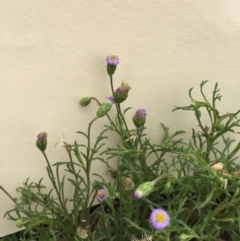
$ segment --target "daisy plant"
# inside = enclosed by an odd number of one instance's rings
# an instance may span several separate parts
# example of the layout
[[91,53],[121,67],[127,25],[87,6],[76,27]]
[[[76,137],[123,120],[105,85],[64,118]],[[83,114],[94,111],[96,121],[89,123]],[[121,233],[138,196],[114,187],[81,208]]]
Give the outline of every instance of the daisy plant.
[[[13,197],[2,185],[0,188],[10,199],[14,207],[5,213],[5,217],[15,222],[16,226],[25,229],[18,234],[17,240],[50,240],[54,241],[83,240],[101,240],[110,241],[114,240],[145,241],[195,241],[240,240],[239,226],[240,214],[240,199],[239,195],[240,187],[240,168],[237,155],[240,148],[240,142],[235,141],[240,126],[239,111],[233,112],[221,113],[217,106],[222,97],[219,92],[218,83],[214,87],[211,98],[207,97],[204,88],[208,81],[202,81],[200,85],[200,96],[198,100],[193,96],[192,88],[189,92],[190,104],[180,107],[175,107],[173,111],[185,111],[187,119],[192,112],[196,120],[196,125],[186,131],[191,131],[191,138],[184,138],[185,131],[179,130],[172,134],[167,126],[158,124],[160,120],[156,120],[156,127],[162,135],[162,140],[157,143],[153,143],[146,133],[148,115],[152,115],[144,106],[144,102],[139,102],[139,107],[135,110],[128,108],[124,109],[122,103],[126,103],[130,94],[135,90],[126,82],[114,83],[113,78],[120,62],[118,55],[110,55],[105,58],[111,92],[106,99],[99,100],[95,97],[83,96],[80,101],[80,108],[86,108],[93,102],[97,103],[95,116],[90,116],[90,120],[86,131],[79,131],[75,143],[68,143],[62,138],[60,144],[66,151],[67,161],[53,162],[49,160],[48,134],[44,131],[37,135],[36,145],[45,160],[47,173],[51,186],[47,192],[44,178],[34,183],[29,177],[22,186],[17,187],[18,197]],[[101,118],[106,118],[106,123],[99,132],[96,140],[92,138],[92,126]],[[106,181],[105,177],[91,171],[95,162],[101,162],[106,174],[111,176],[111,181]],[[119,143],[115,146],[111,140],[112,132],[119,137]],[[2,240],[16,240],[16,234]],[[72,190],[72,195],[66,196],[66,189]],[[108,137],[111,144],[104,145]]]

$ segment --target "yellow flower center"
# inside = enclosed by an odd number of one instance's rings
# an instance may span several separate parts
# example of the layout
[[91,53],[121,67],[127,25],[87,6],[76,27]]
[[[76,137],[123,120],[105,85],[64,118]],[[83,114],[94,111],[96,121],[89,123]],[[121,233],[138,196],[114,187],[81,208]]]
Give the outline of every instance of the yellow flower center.
[[158,223],[162,223],[166,221],[166,218],[164,214],[160,213],[159,212],[156,216],[156,222]]
[[98,191],[98,196],[101,200],[102,199],[106,196],[106,193],[102,191]]
[[111,55],[110,58],[112,61],[116,60],[116,56],[115,55]]

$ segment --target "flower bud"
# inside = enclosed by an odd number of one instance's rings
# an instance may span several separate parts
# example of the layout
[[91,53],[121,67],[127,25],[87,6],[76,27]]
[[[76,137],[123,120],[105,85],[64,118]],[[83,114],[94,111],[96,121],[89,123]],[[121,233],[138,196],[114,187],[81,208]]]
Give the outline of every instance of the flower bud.
[[91,98],[89,97],[85,97],[81,99],[80,104],[82,106],[86,106],[91,102]]
[[96,114],[97,117],[100,118],[107,114],[110,110],[112,106],[112,104],[116,103],[114,102],[114,98],[110,96],[111,97],[106,98],[109,100],[107,102],[106,100],[103,104],[102,103],[99,107]]
[[134,125],[138,128],[144,125],[145,123],[147,114],[145,109],[138,109],[133,117],[133,121]]
[[225,183],[225,179],[221,176],[217,176],[217,180],[220,184],[224,185]]
[[29,219],[22,217],[18,219],[17,219],[15,223],[18,228],[20,228],[24,226],[30,222]]
[[220,171],[224,168],[224,164],[220,162],[217,163],[210,166],[211,169],[216,171]]
[[128,92],[129,92],[131,88],[126,82],[126,84],[123,82],[122,81],[121,87],[117,88],[114,94],[114,97],[115,103],[121,103],[126,100],[128,96]]
[[37,137],[36,145],[40,151],[45,151],[45,150],[47,146],[47,133],[43,132],[41,132]]
[[218,131],[222,131],[225,127],[224,123],[222,122],[218,122],[216,126],[216,130]]
[[154,183],[155,184],[152,180],[152,182],[146,182],[142,184],[138,187],[134,193],[134,197],[136,198],[140,198],[148,196],[152,191],[154,187]]
[[134,193],[134,197],[137,198],[141,198],[149,195],[153,190],[155,183],[156,183],[160,180],[164,178],[169,177],[167,174],[163,174],[152,181],[150,182],[146,182],[142,184],[138,187]]
[[131,178],[127,178],[129,177],[125,178],[124,183],[123,185],[125,190],[127,191],[133,189],[135,185]]
[[116,67],[119,62],[119,57],[116,55],[111,55],[106,57],[107,65],[107,73],[111,76],[115,73]]
[[165,187],[166,192],[167,191],[170,191],[172,189],[171,180],[170,179],[166,182]]
[[98,191],[97,198],[99,202],[103,202],[104,201],[108,198],[108,194],[107,190],[103,189],[102,189]]

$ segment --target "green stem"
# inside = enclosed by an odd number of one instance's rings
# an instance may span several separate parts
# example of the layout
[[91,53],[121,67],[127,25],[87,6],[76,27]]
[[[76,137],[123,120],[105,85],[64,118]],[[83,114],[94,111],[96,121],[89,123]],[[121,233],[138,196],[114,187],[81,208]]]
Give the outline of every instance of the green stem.
[[[79,185],[80,185],[78,180],[77,175],[74,164],[73,163],[71,152],[71,149],[66,148],[66,149],[68,153],[71,164],[72,169],[74,174],[76,185],[74,189],[74,193],[73,204],[74,213],[75,217],[77,217],[78,217],[78,205],[76,205],[77,194],[79,189]],[[77,218],[75,220],[75,224],[77,228],[78,225],[78,220]]]
[[227,159],[230,160],[234,157],[239,150],[240,148],[240,142],[239,142],[232,152],[227,156]]
[[120,115],[125,127],[128,137],[129,139],[130,136],[127,124],[121,110],[120,104],[116,104],[117,110],[119,114]]
[[143,156],[142,156],[141,160],[142,158],[141,164],[142,162],[142,167],[143,167],[145,172],[147,172],[147,168],[148,170],[149,168],[146,163],[146,161],[145,152],[144,152],[142,143],[141,138],[140,132],[138,127],[137,126],[137,131],[138,139],[140,144],[140,148]]
[[91,158],[89,158],[90,156],[90,151],[91,147],[90,149],[91,144],[90,139],[91,141],[90,137],[90,133],[91,127],[93,123],[97,118],[98,120],[98,117],[96,117],[89,123],[88,130],[88,142],[87,153],[86,168],[87,181],[89,182],[90,180],[90,172],[91,162]]
[[[13,201],[16,206],[17,206],[17,202],[16,202],[12,196],[1,186],[0,185],[0,189]],[[18,210],[17,211],[17,207],[16,208],[16,212],[19,218],[20,216],[21,218],[21,216]]]
[[61,194],[60,195],[60,190],[58,190],[55,180],[55,177],[52,170],[50,163],[46,154],[45,151],[42,151],[42,155],[43,154],[48,165],[48,166],[47,170],[49,171],[51,175],[49,175],[51,181],[56,192],[60,203],[63,209],[66,213],[68,216],[68,212],[66,206],[64,205],[64,201],[62,201]]
[[137,132],[138,138],[140,145],[140,147],[143,153],[143,147],[141,139],[140,131],[138,127],[137,128]]
[[[87,147],[86,164],[86,169],[85,171],[87,179],[87,183],[85,184],[87,191],[85,202],[84,212],[85,211],[86,211],[88,206],[88,203],[90,199],[90,193],[89,195],[90,189],[90,185],[91,183],[90,178],[90,174],[91,164],[93,153],[93,151],[91,155],[90,154],[91,146],[91,142],[90,133],[91,127],[94,121],[98,119],[98,117],[96,117],[89,123],[88,130],[88,143]],[[85,214],[86,215],[88,213],[85,213]]]
[[[120,109],[120,105],[116,103],[116,110],[117,112],[121,117],[125,125],[126,128],[126,123],[124,119]],[[110,75],[110,82],[111,86],[112,96],[114,99],[114,95],[113,80],[112,75]],[[121,121],[118,115],[117,116],[119,124],[120,125],[121,125]],[[120,134],[120,131],[117,132]],[[127,133],[129,133],[128,130]]]
[[112,95],[114,98],[114,93],[113,82],[112,75],[110,75],[110,81],[111,87]]
[[16,202],[12,196],[1,186],[0,185],[0,189],[13,201],[16,205]]
[[108,233],[109,238],[110,237],[110,233],[108,224],[106,222],[107,220],[106,219],[104,207],[102,201],[101,204],[100,204],[102,212],[103,220],[104,226],[103,224],[104,228],[104,232],[107,233]]
[[51,177],[53,178],[51,178],[53,182],[54,187],[56,187],[55,177],[54,176],[50,163],[46,154],[45,151],[42,151],[42,153],[44,156],[48,166],[49,170],[51,174]]

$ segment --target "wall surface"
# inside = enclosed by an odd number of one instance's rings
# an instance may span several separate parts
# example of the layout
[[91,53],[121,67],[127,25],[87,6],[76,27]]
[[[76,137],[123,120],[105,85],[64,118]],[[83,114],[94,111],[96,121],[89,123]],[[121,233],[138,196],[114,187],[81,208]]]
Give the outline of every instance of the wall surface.
[[[67,142],[81,141],[81,136],[76,131],[86,131],[88,124],[95,115],[97,105],[93,104],[85,108],[79,106],[80,97],[94,96],[102,102],[111,94],[105,59],[106,55],[119,54],[120,60],[114,80],[115,88],[123,81],[128,82],[132,88],[127,102],[123,104],[124,107],[133,106],[128,116],[129,122],[137,108],[146,108],[148,114],[146,124],[148,134],[154,142],[159,143],[163,134],[160,123],[165,123],[173,131],[184,128],[190,136],[192,126],[197,125],[192,112],[171,112],[175,105],[181,106],[189,104],[188,91],[193,86],[195,95],[199,98],[198,89],[201,80],[210,80],[205,89],[209,97],[216,82],[219,84],[223,98],[219,105],[223,114],[239,109],[240,97],[239,93],[240,83],[240,2],[236,0],[171,0],[126,1],[108,0],[94,0],[88,1],[38,0],[0,0],[0,94],[1,98],[0,105],[1,112],[0,119],[1,132],[0,139],[0,183],[12,196],[17,197],[16,188],[23,185],[28,176],[34,183],[44,176],[44,184],[48,186],[45,161],[35,144],[37,134],[45,130],[48,134],[48,153],[51,163],[67,160],[67,155],[63,148],[54,146],[59,140],[57,133],[64,135]],[[0,191],[0,237],[19,230],[14,223],[3,217],[6,211],[13,208],[13,203],[4,193]],[[106,176],[106,171],[101,163],[95,162],[93,172]],[[107,120],[103,118],[97,122],[93,129],[93,139]],[[116,141],[111,138],[111,146]],[[67,193],[71,195],[71,188]]]

